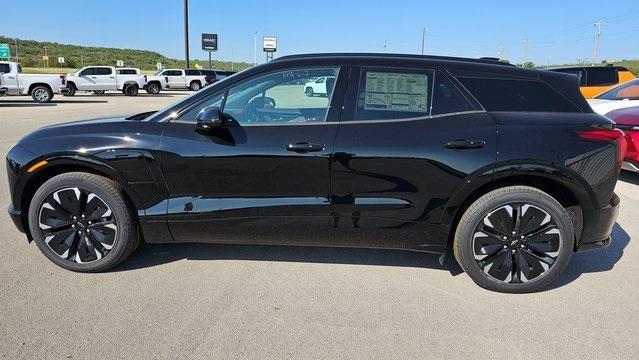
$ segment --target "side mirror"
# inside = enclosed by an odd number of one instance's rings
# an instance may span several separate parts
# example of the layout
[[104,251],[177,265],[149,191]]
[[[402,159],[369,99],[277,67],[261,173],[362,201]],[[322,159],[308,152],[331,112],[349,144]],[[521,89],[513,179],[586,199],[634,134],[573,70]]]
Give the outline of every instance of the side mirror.
[[196,117],[196,131],[204,132],[208,132],[214,129],[221,128],[224,124],[223,116],[219,107],[215,106],[210,106],[201,110]]

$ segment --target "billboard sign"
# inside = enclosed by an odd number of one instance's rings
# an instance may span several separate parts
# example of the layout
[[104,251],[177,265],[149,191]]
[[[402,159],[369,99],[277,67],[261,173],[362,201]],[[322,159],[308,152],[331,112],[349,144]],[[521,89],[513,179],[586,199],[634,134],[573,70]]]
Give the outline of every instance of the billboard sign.
[[266,52],[276,52],[277,50],[277,37],[271,36],[267,36],[263,37],[263,51]]
[[202,50],[207,51],[217,51],[218,49],[218,34],[204,33],[202,35]]

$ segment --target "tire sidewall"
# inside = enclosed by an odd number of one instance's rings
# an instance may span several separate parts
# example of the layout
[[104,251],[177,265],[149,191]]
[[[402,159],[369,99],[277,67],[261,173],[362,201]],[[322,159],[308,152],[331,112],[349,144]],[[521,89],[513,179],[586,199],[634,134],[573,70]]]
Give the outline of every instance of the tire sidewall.
[[[40,103],[46,103],[50,102],[53,97],[53,94],[51,90],[44,86],[36,86],[32,91],[32,98],[35,102]],[[41,89],[46,91],[46,92],[48,95],[47,99],[43,101],[37,99],[35,95],[36,91],[41,90]]]
[[[28,216],[30,230],[35,243],[44,255],[50,260],[59,266],[72,271],[93,272],[105,270],[118,263],[127,250],[127,245],[131,238],[136,235],[129,209],[120,207],[121,199],[117,199],[112,193],[96,183],[78,173],[70,173],[57,176],[49,180],[37,190],[30,204]],[[115,244],[108,254],[101,259],[93,262],[81,264],[65,260],[56,254],[44,241],[39,225],[40,210],[44,201],[49,194],[67,187],[79,187],[89,190],[99,196],[111,209],[114,215],[117,225]]]
[[158,94],[160,92],[158,84],[153,83],[148,86],[148,93],[151,94]]
[[202,88],[201,84],[197,81],[192,81],[190,85],[190,90],[194,91],[198,91]]
[[126,85],[124,91],[125,95],[130,96],[137,96],[138,94],[138,89],[137,85],[133,84],[128,84],[130,85]]
[[[460,264],[471,278],[479,285],[490,290],[519,293],[536,291],[546,287],[559,275],[563,272],[571,257],[574,243],[574,231],[572,223],[568,214],[558,202],[548,195],[540,191],[536,192],[522,191],[514,191],[509,193],[505,193],[490,197],[491,193],[485,195],[476,202],[481,204],[478,208],[468,208],[471,212],[460,228],[458,249],[461,253],[464,264]],[[476,226],[489,213],[505,205],[519,202],[524,202],[535,206],[547,212],[556,223],[561,235],[561,241],[560,250],[555,262],[549,270],[539,277],[522,284],[508,284],[493,279],[484,272],[475,261],[473,249],[473,238]]]

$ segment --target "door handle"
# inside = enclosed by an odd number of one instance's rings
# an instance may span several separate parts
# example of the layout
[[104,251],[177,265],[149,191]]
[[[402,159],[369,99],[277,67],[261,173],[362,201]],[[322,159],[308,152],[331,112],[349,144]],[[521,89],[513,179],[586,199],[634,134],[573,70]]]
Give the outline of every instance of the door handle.
[[286,148],[289,151],[297,152],[299,153],[312,152],[316,152],[323,151],[326,145],[322,144],[316,144],[305,142],[299,142],[292,144],[288,144]]
[[485,141],[481,140],[455,140],[449,142],[444,145],[444,147],[451,149],[476,149],[481,148],[485,145]]

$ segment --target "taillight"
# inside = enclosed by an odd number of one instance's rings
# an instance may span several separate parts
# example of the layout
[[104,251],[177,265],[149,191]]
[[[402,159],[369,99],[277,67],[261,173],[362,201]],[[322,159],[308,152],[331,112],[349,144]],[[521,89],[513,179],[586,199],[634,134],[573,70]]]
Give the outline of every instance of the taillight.
[[591,129],[577,132],[579,137],[585,140],[602,142],[613,143],[618,143],[617,148],[618,151],[617,156],[618,169],[620,169],[623,161],[624,160],[627,147],[627,143],[626,134],[622,130],[614,128],[615,129]]
[[148,76],[144,75],[144,82],[147,82],[147,77]]
[[66,76],[64,75],[60,75],[61,83],[62,85],[66,85]]

